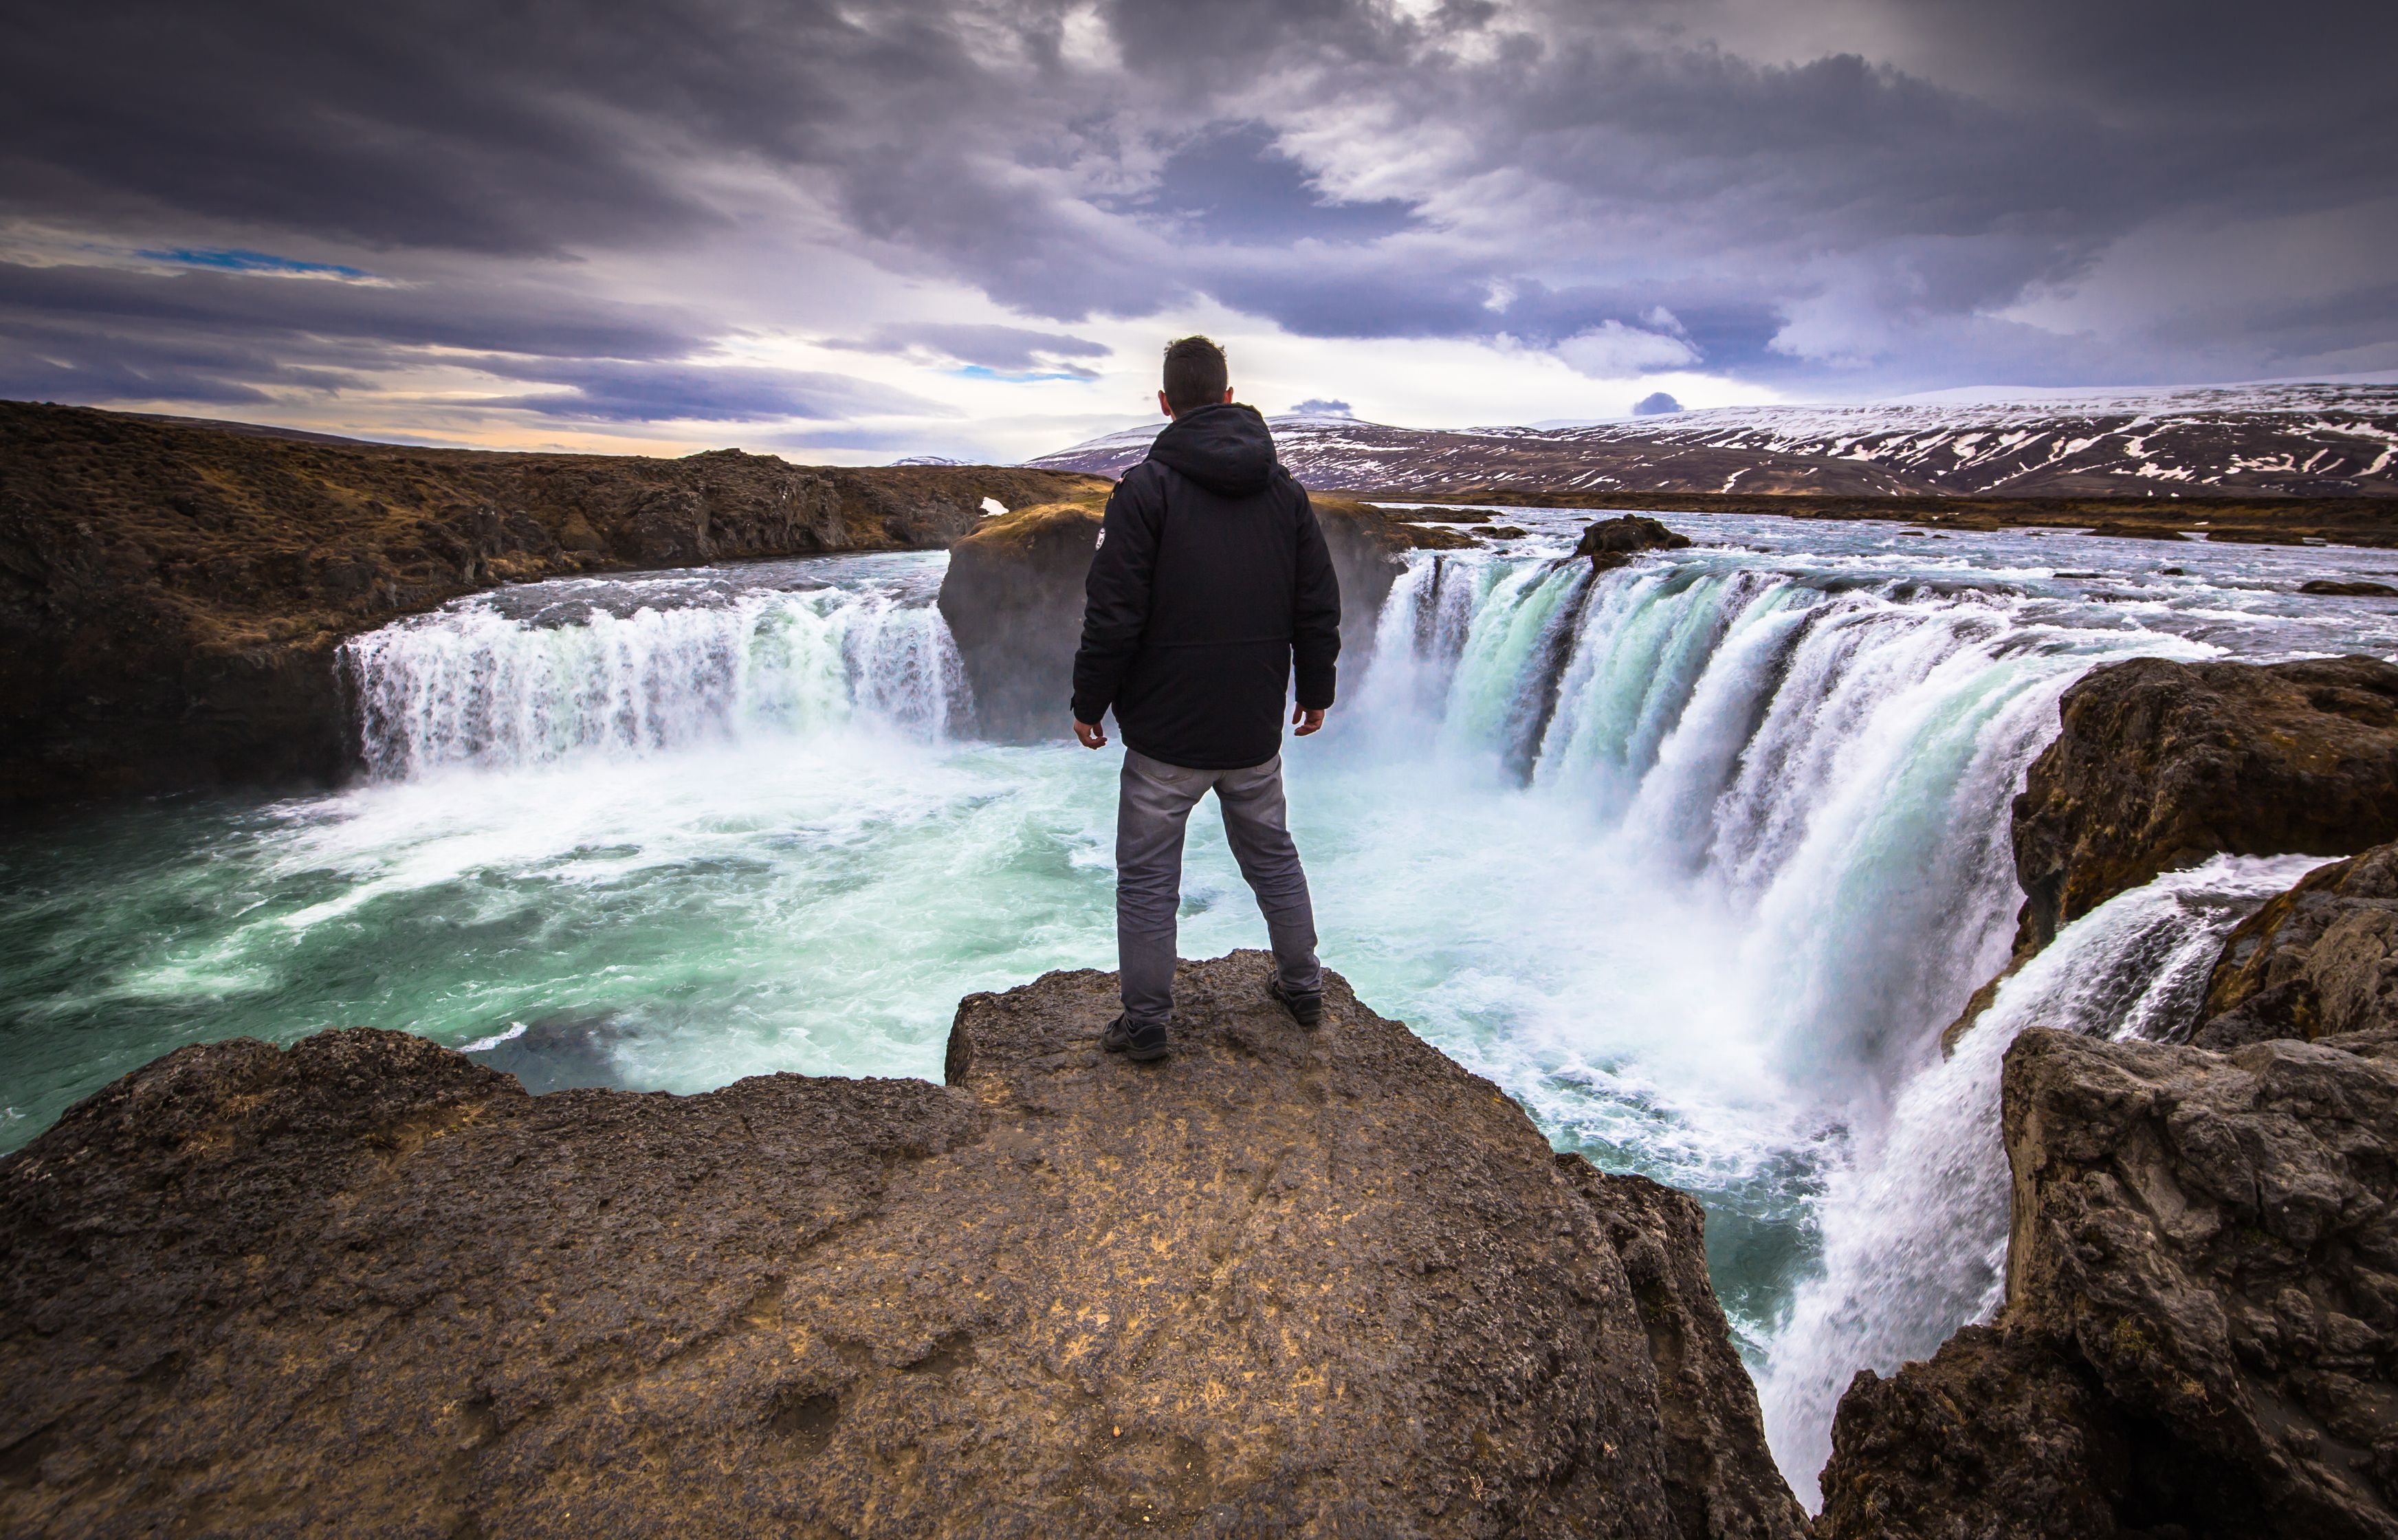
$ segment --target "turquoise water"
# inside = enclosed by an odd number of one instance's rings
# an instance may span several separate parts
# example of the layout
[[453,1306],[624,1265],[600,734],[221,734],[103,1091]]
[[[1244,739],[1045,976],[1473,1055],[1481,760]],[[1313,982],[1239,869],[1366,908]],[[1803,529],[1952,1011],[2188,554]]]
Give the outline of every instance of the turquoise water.
[[[1938,1062],[1934,1035],[2003,957],[2015,906],[2005,812],[2070,680],[2111,656],[2398,653],[2398,603],[2295,597],[2298,580],[2398,568],[2392,556],[2005,535],[1919,539],[1886,526],[1676,518],[1703,544],[1593,581],[1583,565],[1552,565],[1579,521],[1525,509],[1519,547],[1419,558],[1386,608],[1369,667],[1352,655],[1330,729],[1287,751],[1293,813],[1333,966],[1369,1001],[1508,1089],[1559,1145],[1687,1187],[1706,1201],[1717,1283],[1753,1360],[1790,1359],[1793,1300],[1825,1269],[1827,1196],[1879,1160],[1896,1107]],[[955,1001],[1058,967],[1111,966],[1114,753],[974,742],[954,653],[930,604],[944,558],[902,555],[536,585],[483,597],[362,639],[353,650],[374,776],[341,791],[287,800],[172,798],[23,825],[0,848],[0,1149],[20,1146],[78,1098],[177,1045],[245,1033],[282,1044],[330,1026],[400,1027],[474,1052],[542,1089],[584,1083],[693,1092],[761,1071],[936,1076]],[[1196,818],[1183,916],[1186,955],[1262,943],[1262,929],[1211,818]],[[1865,1328],[1856,1362],[1898,1350]],[[1850,1280],[1870,1296],[1907,1278]],[[1925,1297],[1972,1298],[1971,1278]]]

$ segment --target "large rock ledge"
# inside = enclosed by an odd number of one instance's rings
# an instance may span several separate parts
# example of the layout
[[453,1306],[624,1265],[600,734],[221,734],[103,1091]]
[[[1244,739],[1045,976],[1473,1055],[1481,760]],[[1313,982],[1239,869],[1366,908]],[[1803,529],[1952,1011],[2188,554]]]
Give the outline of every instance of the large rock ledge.
[[2014,810],[2014,847],[2018,877],[2027,894],[2017,941],[2019,957],[2044,946],[2059,927],[2118,894],[2213,855],[2351,854],[2398,837],[2398,665],[2364,655],[2265,665],[2137,659],[2093,669],[2063,696],[2061,735],[2034,763]]
[[2315,870],[2227,937],[2190,1041],[2198,1047],[2224,1049],[2277,1037],[2314,1039],[2398,1025],[2398,844],[2390,844]]
[[494,1535],[672,1533],[972,1536],[1097,1534],[1799,1536],[1805,1521],[1765,1455],[1756,1404],[1704,1278],[1696,1204],[1672,1191],[1556,1156],[1514,1103],[1331,982],[1326,1026],[1301,1033],[1267,1000],[1262,953],[1184,966],[1179,1053],[1156,1069],[1112,1060],[1093,1041],[1113,1008],[1111,976],[1071,972],[960,1006],[943,1085],[765,1076],[691,1099],[588,1089],[529,1098],[512,1079],[410,1035],[365,1030],[319,1035],[283,1052],[248,1040],[182,1049],[89,1099],[0,1168],[0,1527],[7,1534]]
[[1009,507],[1105,491],[1098,478],[1004,467],[822,468],[728,450],[667,460],[626,455],[510,453],[292,439],[80,409],[0,402],[0,804],[245,781],[338,777],[353,754],[351,716],[332,658],[343,639],[449,598],[507,582],[584,573],[849,550],[943,547],[977,525],[987,497]]

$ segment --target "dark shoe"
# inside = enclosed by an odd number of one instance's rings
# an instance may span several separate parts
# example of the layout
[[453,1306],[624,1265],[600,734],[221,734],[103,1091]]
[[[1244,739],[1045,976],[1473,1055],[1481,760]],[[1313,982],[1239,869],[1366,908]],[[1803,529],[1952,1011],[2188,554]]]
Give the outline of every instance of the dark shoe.
[[1314,1029],[1321,1022],[1323,1004],[1321,993],[1296,993],[1287,991],[1277,977],[1269,980],[1269,993],[1292,1017],[1301,1028]]
[[1100,1045],[1105,1051],[1123,1054],[1135,1062],[1152,1062],[1166,1058],[1169,1053],[1168,1033],[1165,1024],[1152,1023],[1135,1028],[1127,1027],[1125,1018],[1120,1015],[1110,1023],[1101,1035]]

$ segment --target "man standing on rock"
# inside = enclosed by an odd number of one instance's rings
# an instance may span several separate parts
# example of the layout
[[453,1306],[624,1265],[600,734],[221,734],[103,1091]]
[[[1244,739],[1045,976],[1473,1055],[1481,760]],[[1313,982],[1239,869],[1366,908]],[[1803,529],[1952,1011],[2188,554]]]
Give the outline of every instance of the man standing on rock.
[[1086,609],[1071,697],[1076,738],[1093,750],[1106,746],[1102,717],[1112,708],[1125,742],[1117,828],[1117,915],[1123,1013],[1105,1031],[1102,1047],[1148,1062],[1167,1055],[1184,833],[1190,811],[1211,787],[1217,793],[1230,845],[1266,920],[1277,970],[1269,989],[1302,1027],[1321,1020],[1322,978],[1308,886],[1287,824],[1280,761],[1282,710],[1296,670],[1295,736],[1314,734],[1333,702],[1341,600],[1324,537],[1305,492],[1278,463],[1269,428],[1255,408],[1233,404],[1224,352],[1206,336],[1188,336],[1166,348],[1159,405],[1172,421],[1111,494],[1086,581]]

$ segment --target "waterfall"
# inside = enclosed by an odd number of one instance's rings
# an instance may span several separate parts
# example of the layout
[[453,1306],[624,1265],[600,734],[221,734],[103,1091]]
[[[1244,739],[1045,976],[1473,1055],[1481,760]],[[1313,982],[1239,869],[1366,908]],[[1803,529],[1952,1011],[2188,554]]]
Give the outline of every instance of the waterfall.
[[372,773],[405,779],[445,765],[525,766],[587,753],[638,754],[757,735],[803,735],[862,720],[920,737],[942,737],[963,715],[966,694],[959,655],[936,609],[870,589],[823,588],[804,591],[747,590],[712,602],[609,607],[594,601],[519,617],[487,601],[474,601],[388,626],[347,642],[343,656],[358,696],[361,753]]
[[[2055,731],[2059,696],[2094,664],[2133,655],[2212,656],[2220,649],[2012,586],[1703,547],[1613,571],[1492,550],[1419,553],[1394,585],[1363,679],[1346,677],[1334,731],[1294,758],[1295,786],[1335,837],[1314,847],[1327,888],[1345,876],[1352,966],[1384,967],[1381,989],[1415,989],[1419,1028],[1524,1098],[1556,1136],[1693,1186],[1717,1209],[1716,1235],[1783,1246],[1770,1292],[1731,1304],[1760,1375],[1775,1448],[1796,1486],[1812,1492],[1837,1397],[1856,1367],[1891,1368],[1989,1307],[2006,1217],[1996,1116],[1998,1062],[2014,1033],[2033,1020],[2108,1033],[2169,1019],[2240,912],[2294,877],[2289,862],[2220,863],[2167,878],[2083,918],[2008,985],[1948,1061],[1935,1035],[2007,959],[2017,905],[2008,815],[2028,766]],[[1038,849],[1061,828],[1073,852],[1101,851],[1107,795],[1072,755],[995,749],[963,771],[937,750],[963,720],[963,675],[922,569],[897,567],[837,585],[794,590],[660,574],[479,598],[357,638],[347,649],[368,763],[387,781],[458,765],[501,768],[868,730],[900,741],[881,762],[928,787],[960,775],[1039,791],[1030,837],[979,790],[940,818],[992,818],[987,850]],[[904,912],[934,914],[941,901],[910,888]],[[905,864],[884,845],[839,859]]]
[[1905,579],[1869,585],[1703,559],[1642,565],[1593,578],[1589,565],[1445,553],[1421,558],[1394,588],[1363,698],[1371,734],[1391,753],[1418,745],[1487,761],[1504,777],[1596,817],[1621,855],[1707,895],[1745,925],[1748,969],[1777,982],[1759,1005],[1789,1041],[1793,1070],[1833,1086],[1861,1075],[1869,1103],[1923,1063],[1933,1034],[2004,961],[2016,905],[2007,808],[2028,763],[2054,731],[2057,696],[2094,662],[2140,653],[2196,656],[2208,651],[2163,634],[2074,630],[2034,620],[2006,595]]
[[2014,1033],[2034,1020],[2089,1032],[2152,1032],[2184,1007],[2229,927],[2310,863],[2226,860],[2164,878],[2083,918],[2007,985],[1951,1060],[1939,1060],[1936,1033],[2008,959],[2017,905],[2009,810],[2031,761],[2055,734],[2059,696],[2094,664],[2135,654],[2203,657],[2214,650],[2162,632],[2074,627],[2008,588],[1798,572],[1704,553],[1592,577],[1587,565],[1441,554],[1420,561],[1393,590],[1365,703],[1387,752],[1428,742],[1523,789],[1526,818],[1580,814],[1597,831],[1592,856],[1631,867],[1662,909],[1697,899],[1726,917],[1736,952],[1718,966],[1780,1059],[1772,1069],[1826,1120],[1825,1145],[1836,1154],[1814,1218],[1823,1265],[1758,1346],[1773,1446],[1795,1487],[1812,1493],[1838,1397],[1857,1367],[1893,1368],[1991,1308],[2005,1241],[2008,1182],[1997,1121],[1998,1064]]
[[1887,1373],[1904,1360],[1928,1358],[1960,1323],[1988,1318],[2001,1304],[2010,1212],[2009,1170],[2000,1131],[2000,1068],[2007,1047],[2026,1027],[2044,1026],[2107,1037],[2157,1039],[2187,1022],[2198,1005],[2225,936],[2264,900],[2294,884],[2322,858],[2216,858],[2118,896],[2067,926],[2018,973],[2005,980],[1949,1058],[1907,1084],[1879,1136],[1830,1182],[1824,1206],[1825,1271],[1801,1288],[1759,1389],[1771,1441],[1788,1478],[1812,1507],[1837,1401],[1860,1367]]

